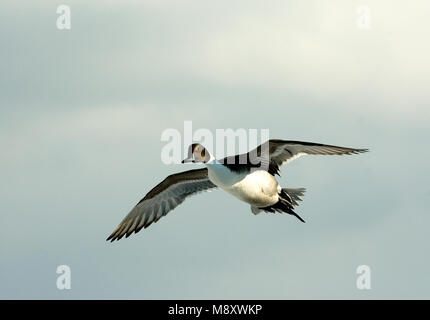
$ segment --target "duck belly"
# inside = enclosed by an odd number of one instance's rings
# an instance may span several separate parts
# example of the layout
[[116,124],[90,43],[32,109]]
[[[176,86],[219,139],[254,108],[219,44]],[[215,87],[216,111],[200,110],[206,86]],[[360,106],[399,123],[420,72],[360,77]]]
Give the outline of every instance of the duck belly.
[[219,186],[224,190],[239,199],[256,207],[266,207],[275,204],[278,200],[278,194],[280,190],[278,183],[274,177],[266,171],[262,170],[257,170],[247,175],[241,180],[231,185]]

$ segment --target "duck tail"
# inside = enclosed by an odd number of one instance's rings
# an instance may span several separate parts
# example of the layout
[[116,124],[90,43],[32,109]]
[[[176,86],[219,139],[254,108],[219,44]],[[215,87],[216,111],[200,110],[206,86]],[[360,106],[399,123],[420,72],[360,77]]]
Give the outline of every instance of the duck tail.
[[285,188],[280,191],[286,193],[291,199],[292,200],[292,204],[295,206],[299,205],[298,201],[302,201],[302,198],[306,190],[305,188]]
[[284,212],[294,216],[298,219],[304,223],[305,222],[294,210],[294,205],[298,205],[298,201],[301,201],[301,197],[304,194],[305,190],[304,188],[293,189],[283,188],[279,194],[279,198],[278,202],[273,205],[267,207],[259,208],[260,209],[267,212]]

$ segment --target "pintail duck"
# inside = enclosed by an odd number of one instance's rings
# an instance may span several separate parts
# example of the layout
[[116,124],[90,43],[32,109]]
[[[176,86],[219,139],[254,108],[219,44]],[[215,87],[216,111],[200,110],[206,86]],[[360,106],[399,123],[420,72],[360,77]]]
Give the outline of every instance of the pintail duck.
[[124,235],[127,237],[156,222],[180,204],[187,198],[192,195],[217,188],[221,189],[250,205],[252,213],[257,214],[262,211],[269,212],[284,212],[294,216],[304,223],[304,221],[294,210],[304,193],[305,188],[281,188],[274,176],[279,175],[280,166],[293,160],[303,155],[346,155],[367,152],[369,149],[355,149],[308,142],[277,140],[269,140],[250,152],[217,160],[200,144],[193,144],[189,147],[188,156],[182,163],[203,163],[207,167],[177,173],[169,176],[151,190],[131,211],[122,221],[107,239],[112,241],[121,239]]

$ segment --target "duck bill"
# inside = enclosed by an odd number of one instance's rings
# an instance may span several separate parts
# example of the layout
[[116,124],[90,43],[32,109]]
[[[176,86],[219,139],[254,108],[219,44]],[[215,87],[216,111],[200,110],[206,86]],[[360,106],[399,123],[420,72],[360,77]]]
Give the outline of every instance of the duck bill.
[[183,160],[182,161],[183,165],[185,163],[193,163],[196,161],[192,158],[187,158]]

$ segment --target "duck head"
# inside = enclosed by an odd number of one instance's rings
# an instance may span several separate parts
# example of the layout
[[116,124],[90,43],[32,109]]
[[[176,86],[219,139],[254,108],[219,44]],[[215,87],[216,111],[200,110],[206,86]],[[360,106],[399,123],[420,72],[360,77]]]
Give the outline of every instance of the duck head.
[[210,161],[211,157],[210,153],[209,153],[205,147],[200,144],[196,143],[190,145],[188,150],[188,154],[187,158],[182,161],[182,163],[191,163],[189,162],[196,163],[206,163]]

